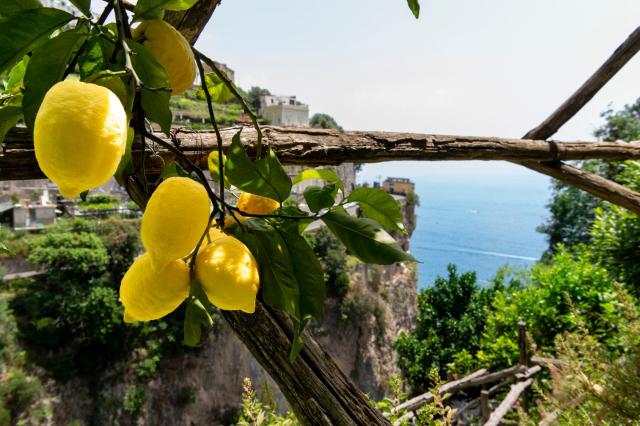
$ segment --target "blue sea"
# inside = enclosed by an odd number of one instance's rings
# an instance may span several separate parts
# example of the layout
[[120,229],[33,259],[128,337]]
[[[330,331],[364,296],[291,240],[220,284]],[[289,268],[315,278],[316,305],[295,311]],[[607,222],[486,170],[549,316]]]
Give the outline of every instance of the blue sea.
[[392,162],[379,165],[366,165],[359,178],[363,181],[384,180],[387,176],[410,177],[415,183],[420,205],[417,209],[418,220],[416,229],[411,240],[411,250],[414,256],[422,262],[419,266],[419,287],[431,286],[438,275],[446,276],[448,263],[456,264],[459,272],[476,271],[480,284],[489,281],[500,267],[507,264],[518,267],[528,267],[538,260],[547,247],[545,236],[536,231],[536,227],[545,221],[548,215],[546,207],[550,196],[550,178],[509,163],[499,162]]

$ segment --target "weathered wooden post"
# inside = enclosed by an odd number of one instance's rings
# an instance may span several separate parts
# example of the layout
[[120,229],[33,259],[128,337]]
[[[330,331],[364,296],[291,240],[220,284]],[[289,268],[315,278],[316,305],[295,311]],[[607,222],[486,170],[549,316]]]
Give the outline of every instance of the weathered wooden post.
[[[527,337],[526,333],[527,327],[525,322],[520,321],[518,324],[518,336],[519,358],[519,364],[529,368],[529,362],[527,344]],[[523,392],[521,400],[523,410],[528,414],[529,406],[529,391],[528,389]]]
[[489,390],[482,390],[480,394],[480,404],[482,423],[486,423],[489,419],[491,414],[491,410],[489,398]]

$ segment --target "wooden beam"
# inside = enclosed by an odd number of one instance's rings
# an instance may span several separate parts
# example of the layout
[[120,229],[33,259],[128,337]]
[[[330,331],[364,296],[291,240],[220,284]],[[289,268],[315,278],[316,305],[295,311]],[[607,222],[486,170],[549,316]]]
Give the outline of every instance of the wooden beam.
[[[335,165],[345,162],[368,163],[399,160],[546,160],[603,158],[613,160],[640,159],[640,143],[602,142],[549,142],[541,140],[531,140],[404,133],[351,131],[341,132],[334,130],[303,128],[284,128],[263,126],[264,143],[272,147],[284,164],[294,164],[311,166],[322,165]],[[30,133],[25,128],[16,128],[7,135],[0,158],[0,180],[23,179],[42,177],[36,162]],[[218,145],[213,131],[197,131],[176,129],[174,133],[181,150],[200,167],[207,168],[207,155]],[[252,147],[256,140],[256,131],[252,128],[243,128],[242,139],[251,155],[255,152]],[[232,136],[240,129],[235,127],[221,130],[225,149],[230,145]],[[167,161],[175,158],[171,152],[156,146],[155,151]],[[163,162],[149,162],[147,172],[157,173]],[[158,132],[157,136],[170,142],[167,136]]]
[[[595,95],[640,49],[640,26],[614,51],[614,52],[585,83],[546,119],[541,124],[524,135],[524,139],[547,139],[556,133],[558,129],[568,121],[592,99]],[[545,163],[527,161],[518,163],[530,169],[550,176],[581,189],[607,201],[620,205],[635,213],[640,215],[640,193],[631,190],[621,185],[606,179],[598,175],[561,162]]]

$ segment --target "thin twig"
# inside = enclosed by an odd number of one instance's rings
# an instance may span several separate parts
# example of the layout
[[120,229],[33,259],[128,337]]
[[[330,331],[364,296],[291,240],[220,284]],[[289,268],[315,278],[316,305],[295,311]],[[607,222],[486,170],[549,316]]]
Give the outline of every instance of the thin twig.
[[[219,185],[220,197],[224,206],[225,202],[224,167],[223,160],[223,154],[222,149],[223,141],[216,121],[211,98],[206,82],[206,76],[203,67],[201,58],[195,53],[198,68],[201,80],[201,86],[204,93],[208,108],[208,113],[216,135],[217,141],[218,162],[220,183]],[[225,212],[223,207],[220,214],[219,221],[220,227],[224,226]]]
[[202,182],[213,204],[215,213],[219,213],[219,206],[218,204],[220,201],[217,195],[212,190],[206,177],[200,168],[194,163],[179,149],[172,144],[167,142],[145,129],[144,135],[148,138],[174,153],[183,163],[187,165],[190,172],[194,172]]
[[240,103],[245,113],[250,117],[257,134],[256,151],[256,157],[261,158],[262,138],[262,133],[255,114],[246,103],[244,99],[239,93],[234,85],[223,72],[220,71],[213,60],[209,58],[201,52],[193,48],[195,55],[206,63],[223,82]]
[[[87,39],[82,44],[69,63],[63,74],[63,79],[73,72],[78,62],[79,58],[84,52],[87,44]],[[109,15],[113,9],[113,3],[108,3],[103,10],[103,11],[97,22],[94,24],[97,26],[103,25]]]

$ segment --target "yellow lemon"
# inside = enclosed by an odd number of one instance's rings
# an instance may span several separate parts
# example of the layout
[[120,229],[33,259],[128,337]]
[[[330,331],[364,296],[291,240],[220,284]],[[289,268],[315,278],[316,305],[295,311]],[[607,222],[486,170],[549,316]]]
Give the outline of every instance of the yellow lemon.
[[189,255],[194,249],[208,224],[210,209],[210,201],[207,193],[203,185],[191,179],[184,177],[172,177],[162,182],[154,192],[148,202],[143,216],[141,230],[141,238],[144,246],[148,251],[157,270],[161,269],[169,262]]
[[211,303],[221,309],[228,310],[239,310],[249,313],[255,312],[256,295],[259,288],[259,276],[256,261],[247,247],[234,237],[227,236],[214,241],[198,254],[196,261],[196,275]]
[[126,114],[118,97],[105,87],[93,84],[70,80],[65,80],[54,85],[46,94],[35,119],[34,136],[34,146],[36,158],[41,169],[46,176],[59,186],[61,194],[68,198],[74,198],[82,192],[106,183],[114,174],[125,151],[128,128]]
[[147,252],[136,259],[123,277],[120,288],[120,299],[125,308],[124,322],[145,321],[158,319],[168,314],[174,310],[185,300],[189,293],[190,285],[189,266],[181,260],[176,260],[166,265],[162,270],[158,271],[153,268],[151,256]]
[[195,59],[188,41],[173,26],[162,20],[148,20],[142,22],[139,26],[134,29],[132,35],[134,39],[141,42],[151,53],[161,66],[163,66],[168,74],[172,91],[172,95],[178,95],[183,93],[193,85],[196,75]]
[[279,206],[278,202],[269,198],[245,192],[242,192],[237,203],[237,208],[244,212],[252,214],[269,214],[276,210]]

